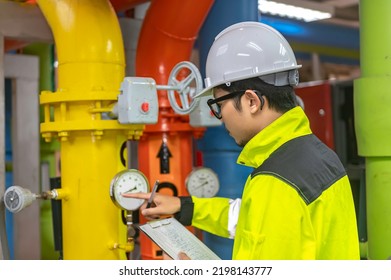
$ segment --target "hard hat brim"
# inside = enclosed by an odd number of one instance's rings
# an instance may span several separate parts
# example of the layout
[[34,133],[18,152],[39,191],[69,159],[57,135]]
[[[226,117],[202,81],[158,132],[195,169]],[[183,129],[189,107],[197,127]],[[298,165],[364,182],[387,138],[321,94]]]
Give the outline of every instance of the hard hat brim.
[[214,94],[213,93],[213,91],[214,87],[215,87],[218,85],[206,88],[201,91],[194,96],[193,99],[202,97],[210,95]]
[[[228,82],[235,82],[239,80],[243,80],[251,78],[259,77],[261,80],[263,76],[266,76],[270,74],[274,74],[279,72],[279,71],[271,70],[272,71],[267,71],[263,72],[260,76],[260,73],[256,73],[248,75],[242,76],[238,79],[237,80],[233,79]],[[223,84],[225,83],[220,83],[209,86],[198,93],[192,98],[194,99],[213,94],[213,89],[218,86]],[[302,65],[293,65],[293,66],[285,68],[284,71],[280,72],[287,72],[298,69],[302,67]],[[286,85],[291,85],[293,86],[298,84],[291,84],[287,83]]]

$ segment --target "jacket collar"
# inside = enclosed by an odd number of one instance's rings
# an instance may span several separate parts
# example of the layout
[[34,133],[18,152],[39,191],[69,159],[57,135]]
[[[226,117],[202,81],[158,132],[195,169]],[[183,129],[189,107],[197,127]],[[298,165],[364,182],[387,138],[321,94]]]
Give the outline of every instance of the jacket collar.
[[253,137],[244,147],[237,159],[237,163],[255,168],[261,165],[270,155],[273,152],[286,142],[294,138],[312,133],[309,124],[309,120],[300,106],[298,106],[285,113]]

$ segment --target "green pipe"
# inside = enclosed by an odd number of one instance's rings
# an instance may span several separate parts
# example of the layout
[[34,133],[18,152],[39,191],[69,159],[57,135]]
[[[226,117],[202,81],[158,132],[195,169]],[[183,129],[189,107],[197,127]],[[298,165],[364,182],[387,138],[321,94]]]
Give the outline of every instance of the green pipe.
[[355,124],[359,155],[366,158],[366,192],[368,252],[368,259],[381,260],[390,258],[391,254],[391,136],[391,112],[390,108],[391,102],[391,36],[387,31],[391,26],[391,0],[378,0],[375,5],[372,0],[360,0],[360,51],[361,77],[354,81],[354,100]]

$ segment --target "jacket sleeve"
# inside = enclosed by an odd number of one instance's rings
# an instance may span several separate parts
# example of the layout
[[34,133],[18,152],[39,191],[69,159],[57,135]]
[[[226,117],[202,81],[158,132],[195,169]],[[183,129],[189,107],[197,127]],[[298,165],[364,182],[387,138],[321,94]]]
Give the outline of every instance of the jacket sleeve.
[[241,199],[231,200],[233,199],[216,197],[212,198],[202,198],[192,197],[194,204],[194,211],[192,221],[192,225],[198,228],[222,237],[233,238],[235,234],[236,226],[238,218],[241,201]]

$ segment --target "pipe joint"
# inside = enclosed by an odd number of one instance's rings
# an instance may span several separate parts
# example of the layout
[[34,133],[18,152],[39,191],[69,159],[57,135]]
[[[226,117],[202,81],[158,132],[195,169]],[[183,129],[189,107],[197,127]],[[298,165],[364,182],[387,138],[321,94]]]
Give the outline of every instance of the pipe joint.
[[123,244],[115,242],[112,243],[108,246],[110,250],[123,250],[128,253],[134,250],[134,241],[132,240],[127,240],[129,241],[124,244]]
[[48,199],[63,200],[67,200],[69,199],[69,195],[67,191],[65,191],[62,189],[53,189],[53,190],[46,192],[40,196],[43,197],[41,198]]

